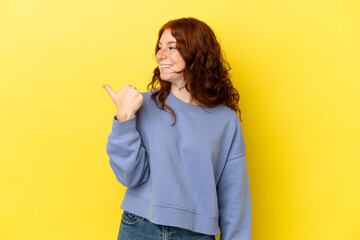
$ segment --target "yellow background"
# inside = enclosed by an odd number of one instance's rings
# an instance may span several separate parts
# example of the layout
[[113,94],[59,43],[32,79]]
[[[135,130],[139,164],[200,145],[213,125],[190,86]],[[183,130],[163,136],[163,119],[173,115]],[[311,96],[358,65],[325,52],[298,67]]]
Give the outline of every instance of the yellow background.
[[208,23],[216,32],[232,68],[232,79],[241,96],[240,105],[243,115],[242,125],[246,143],[253,216],[253,240],[360,240],[360,93],[360,2],[355,0],[318,0],[290,1],[286,0],[226,1],[132,1],[106,0],[100,1],[46,0],[0,0],[0,236],[0,240],[29,239],[116,239],[122,211],[119,207],[125,190],[111,170],[105,148],[116,108],[102,85],[106,82],[118,92],[124,84],[132,84],[144,92],[156,64],[153,53],[159,28],[169,20],[181,17],[193,16]]

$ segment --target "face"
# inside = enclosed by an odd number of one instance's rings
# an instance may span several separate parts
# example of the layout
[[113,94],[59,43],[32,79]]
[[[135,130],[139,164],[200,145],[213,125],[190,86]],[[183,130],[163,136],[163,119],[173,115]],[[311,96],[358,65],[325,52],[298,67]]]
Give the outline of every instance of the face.
[[156,55],[156,59],[160,72],[160,76],[162,80],[170,82],[173,84],[180,85],[182,84],[184,80],[183,73],[175,73],[181,71],[185,69],[185,62],[176,48],[176,39],[172,36],[170,31],[166,29],[162,34],[158,44],[159,44],[159,49]]

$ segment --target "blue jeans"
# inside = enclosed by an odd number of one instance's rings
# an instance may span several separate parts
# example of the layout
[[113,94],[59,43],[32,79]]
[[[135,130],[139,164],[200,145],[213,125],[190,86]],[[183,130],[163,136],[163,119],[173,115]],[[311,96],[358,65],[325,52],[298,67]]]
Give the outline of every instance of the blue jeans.
[[122,217],[118,236],[118,240],[190,240],[194,239],[199,240],[215,240],[215,236],[212,236],[194,232],[181,228],[163,225],[158,225],[151,222],[145,218],[136,215],[128,212],[124,210]]

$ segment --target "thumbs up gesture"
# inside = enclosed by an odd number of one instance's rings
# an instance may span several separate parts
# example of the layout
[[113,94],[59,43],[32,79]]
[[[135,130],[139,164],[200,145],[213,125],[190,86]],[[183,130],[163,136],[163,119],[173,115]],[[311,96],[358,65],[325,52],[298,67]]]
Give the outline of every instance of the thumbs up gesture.
[[141,93],[134,87],[130,85],[126,85],[117,93],[109,86],[105,84],[101,86],[108,92],[115,104],[117,108],[116,119],[119,121],[125,121],[132,118],[135,114],[138,109],[140,108],[144,101],[144,99]]

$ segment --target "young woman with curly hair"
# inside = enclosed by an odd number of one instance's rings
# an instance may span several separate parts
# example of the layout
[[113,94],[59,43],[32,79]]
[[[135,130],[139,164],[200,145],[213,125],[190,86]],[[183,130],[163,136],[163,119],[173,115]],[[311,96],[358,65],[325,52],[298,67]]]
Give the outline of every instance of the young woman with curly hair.
[[251,236],[251,207],[249,183],[245,152],[245,146],[239,118],[241,113],[238,106],[239,94],[232,84],[228,73],[230,67],[223,57],[221,48],[211,28],[205,23],[194,18],[182,18],[167,22],[160,30],[155,50],[158,65],[148,86],[148,92],[140,93],[134,86],[126,85],[118,94],[107,85],[103,85],[110,95],[117,107],[117,112],[113,119],[112,131],[109,135],[106,149],[110,159],[110,164],[117,178],[127,189],[121,205],[124,211],[121,220],[118,239],[122,240],[147,239],[215,239],[214,235],[221,235],[221,240],[249,240]]

